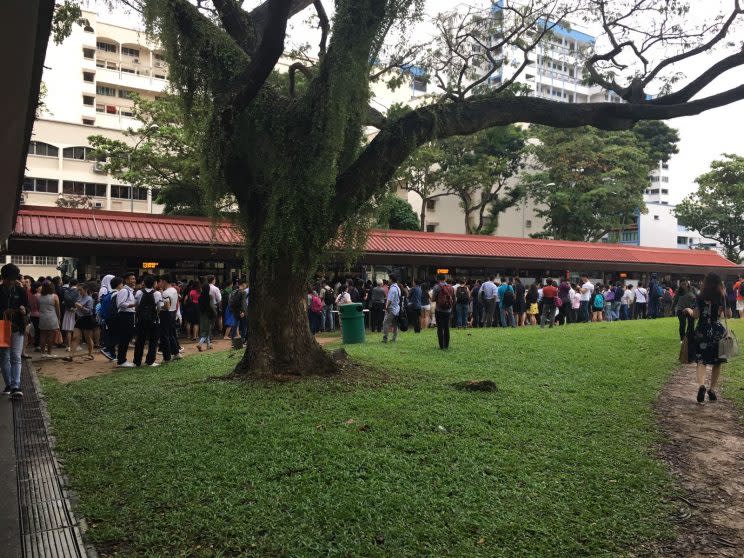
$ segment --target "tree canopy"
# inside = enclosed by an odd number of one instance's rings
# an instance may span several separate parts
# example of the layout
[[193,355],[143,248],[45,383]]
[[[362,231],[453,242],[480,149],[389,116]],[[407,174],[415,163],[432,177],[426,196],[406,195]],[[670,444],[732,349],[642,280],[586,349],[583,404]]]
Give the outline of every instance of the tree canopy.
[[[338,368],[311,337],[303,304],[303,286],[333,239],[360,240],[364,234],[356,225],[360,212],[384,189],[396,171],[415,149],[432,141],[520,122],[567,128],[590,126],[604,130],[627,130],[640,121],[694,115],[744,98],[744,84],[709,96],[702,91],[715,77],[744,64],[744,50],[727,42],[728,32],[744,11],[738,1],[729,12],[702,25],[687,20],[685,1],[536,0],[493,7],[460,19],[462,25],[441,25],[442,34],[420,60],[432,83],[441,83],[443,94],[435,101],[393,118],[369,109],[370,81],[377,72],[388,37],[411,35],[407,27],[421,18],[422,0],[336,0],[332,21],[325,13],[322,0],[268,0],[249,11],[237,0],[121,0],[143,13],[147,31],[161,41],[169,64],[171,85],[190,107],[204,107],[208,124],[199,144],[200,176],[211,203],[232,195],[237,211],[237,222],[245,234],[252,293],[249,319],[252,331],[244,357],[237,369],[262,374],[279,372],[300,374],[334,371]],[[596,22],[603,30],[592,52],[581,53],[588,80],[616,93],[625,103],[568,103],[534,97],[501,94],[514,83],[514,77],[491,80],[506,66],[524,71],[539,44],[552,39],[571,20]],[[319,17],[318,55],[295,63],[288,77],[274,71],[284,51],[288,19],[311,5]],[[718,58],[705,72],[679,86],[678,65],[720,47]],[[367,123],[380,129],[371,141],[363,141]],[[475,31],[485,21],[497,31],[486,36]],[[472,70],[474,61],[486,69],[480,74]]]
[[677,132],[661,122],[650,122],[645,126],[637,126],[631,131],[609,132],[591,128],[562,129],[537,126],[529,132],[540,142],[529,149],[540,171],[523,176],[522,184],[528,194],[538,205],[536,213],[545,219],[545,229],[533,236],[570,240],[597,241],[609,233],[619,231],[633,223],[636,212],[645,212],[643,195],[649,184],[649,172],[662,160],[667,160],[670,154],[676,152]]
[[680,223],[689,228],[699,231],[702,236],[720,243],[723,247],[727,258],[738,264],[742,261],[741,254],[744,248],[744,157],[733,154],[723,154],[724,159],[712,161],[710,171],[697,178],[698,189],[675,207],[674,211]]

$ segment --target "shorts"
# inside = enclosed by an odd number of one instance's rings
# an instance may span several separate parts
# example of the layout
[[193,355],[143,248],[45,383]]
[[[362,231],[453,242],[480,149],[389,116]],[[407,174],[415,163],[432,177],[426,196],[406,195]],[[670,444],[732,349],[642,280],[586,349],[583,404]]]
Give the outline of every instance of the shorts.
[[77,319],[74,325],[75,329],[79,329],[82,331],[93,330],[96,326],[95,320],[94,320],[93,316],[82,316]]
[[739,311],[744,311],[744,300],[737,300],[736,303],[736,310]]

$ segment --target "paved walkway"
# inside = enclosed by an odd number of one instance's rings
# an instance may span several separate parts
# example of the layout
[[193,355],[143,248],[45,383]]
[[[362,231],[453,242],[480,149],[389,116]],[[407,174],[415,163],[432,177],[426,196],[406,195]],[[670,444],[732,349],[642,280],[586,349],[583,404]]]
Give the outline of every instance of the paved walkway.
[[22,375],[23,400],[0,400],[0,487],[2,499],[0,514],[4,526],[0,531],[0,556],[12,558],[81,558],[87,556],[82,540],[79,526],[72,513],[69,499],[65,490],[61,469],[53,453],[42,403],[39,398],[36,382],[28,361],[24,361]]

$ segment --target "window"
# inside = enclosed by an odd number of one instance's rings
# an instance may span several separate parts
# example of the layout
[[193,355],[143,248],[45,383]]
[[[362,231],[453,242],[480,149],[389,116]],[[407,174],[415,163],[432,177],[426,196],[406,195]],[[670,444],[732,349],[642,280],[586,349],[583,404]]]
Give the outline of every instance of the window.
[[525,220],[525,228],[531,228],[532,226],[532,221],[528,219],[529,220]]
[[659,215],[655,215],[653,216],[654,220],[655,221],[659,221],[660,219]]
[[426,227],[426,232],[430,232],[431,233],[436,232],[437,224],[427,224]]
[[684,236],[678,236],[677,239],[677,244],[680,245],[687,245],[688,241],[688,238]]
[[21,256],[11,255],[11,263],[18,265],[34,265],[34,256]]
[[159,61],[164,61],[165,59],[165,58],[164,54],[158,53],[154,53],[154,60]]
[[94,82],[95,77],[95,73],[94,72],[90,72],[84,71],[83,74],[83,80],[90,83]]
[[120,98],[130,99],[134,93],[133,91],[125,89],[119,89],[118,94]]
[[94,59],[95,55],[95,50],[91,48],[83,48],[83,55],[85,59]]
[[650,192],[649,188],[648,190],[647,188],[645,191],[645,194],[649,194]]
[[623,231],[621,235],[621,241],[624,242],[634,242],[638,241],[638,232],[636,231]]
[[663,161],[661,165],[662,169],[663,169],[667,170],[669,167],[668,163],[664,162]]
[[129,109],[121,108],[120,110],[120,114],[121,116],[130,117],[134,117],[134,116],[133,112]]
[[122,67],[121,70],[121,71],[126,73],[135,74],[136,72],[134,69]]
[[87,95],[83,95],[83,104],[86,106],[94,106],[94,97],[92,96]]
[[116,90],[115,88],[102,85],[101,86],[100,84],[96,86],[96,93],[100,95],[115,97],[116,95]]
[[89,147],[78,146],[74,147],[63,148],[63,159],[88,160],[94,160],[94,157],[92,155],[93,149]]
[[118,50],[117,46],[112,44],[101,41],[97,41],[96,45],[97,49],[104,52],[116,53],[119,51]]
[[154,74],[154,77],[158,79],[166,79],[166,76],[162,74]]
[[[121,199],[130,199],[130,186],[111,185],[111,197]],[[135,200],[147,200],[147,188],[135,187],[133,194]]]
[[669,192],[669,190],[667,189],[663,189],[662,187],[661,192],[663,194],[668,194]]
[[428,199],[426,202],[426,209],[429,211],[435,211],[436,209],[436,201],[438,200],[432,199]]
[[58,193],[58,183],[57,179],[33,178],[25,177],[23,183],[23,191]]
[[95,122],[94,119],[86,118],[82,118],[82,124],[84,125],[88,125],[93,126]]
[[105,112],[105,105],[101,104],[97,104],[96,107],[96,111],[101,113]]
[[121,50],[122,55],[127,56],[138,58],[140,56],[140,52],[139,49],[136,49],[128,47],[122,47]]
[[63,181],[63,193],[88,196],[93,197],[106,197],[106,184],[90,183],[75,181]]
[[29,143],[28,154],[33,155],[42,156],[57,157],[59,149],[55,146],[45,143],[36,141],[32,141]]
[[659,190],[658,188],[654,188],[649,190],[650,194],[659,194]]
[[425,79],[414,77],[412,81],[413,89],[416,92],[427,92],[427,83]]
[[650,180],[652,183],[657,182],[659,182],[659,177],[657,176],[652,176],[651,175]]
[[36,265],[55,266],[58,264],[58,258],[51,256],[36,256],[35,261]]
[[665,176],[661,177],[661,182],[669,183],[669,178],[668,176]]

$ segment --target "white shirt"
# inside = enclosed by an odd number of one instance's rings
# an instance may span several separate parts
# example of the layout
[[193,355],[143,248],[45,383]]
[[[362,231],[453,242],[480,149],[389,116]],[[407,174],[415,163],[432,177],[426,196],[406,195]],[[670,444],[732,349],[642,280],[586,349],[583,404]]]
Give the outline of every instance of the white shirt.
[[594,291],[594,285],[588,281],[582,285],[581,301],[585,301],[587,302],[592,299],[592,295]]
[[168,288],[163,292],[164,303],[165,303],[165,299],[169,300],[170,305],[169,307],[169,311],[174,312],[177,310],[178,297],[178,293],[176,289],[172,286]]
[[214,284],[210,284],[209,288],[210,292],[210,297],[213,308],[218,308],[221,302],[222,298],[221,291]]
[[492,300],[496,298],[497,294],[497,286],[490,280],[483,283],[481,287],[481,291],[485,300]]
[[344,291],[337,296],[336,300],[336,304],[339,305],[349,304],[352,302],[350,296],[348,292]]
[[638,288],[634,289],[635,301],[638,303],[646,303],[647,301],[646,297],[647,293],[646,289],[645,289],[641,287],[636,287]]
[[626,289],[623,294],[621,299],[621,303],[626,305],[630,305],[633,301],[633,294],[632,290],[630,290]]
[[134,295],[132,288],[127,285],[123,285],[121,289],[117,292],[116,297],[116,305],[118,312],[126,312],[135,313],[135,307],[129,307],[129,305],[136,301]]

